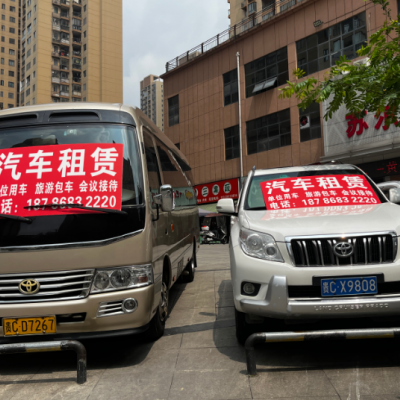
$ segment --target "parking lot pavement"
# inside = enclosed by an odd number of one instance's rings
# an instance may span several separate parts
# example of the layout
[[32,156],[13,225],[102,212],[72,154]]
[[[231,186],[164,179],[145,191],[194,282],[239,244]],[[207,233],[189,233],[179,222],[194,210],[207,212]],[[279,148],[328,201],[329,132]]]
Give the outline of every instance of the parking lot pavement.
[[200,248],[195,281],[189,284],[177,283],[170,292],[171,313],[167,323],[165,336],[155,343],[147,342],[145,336],[103,340],[84,341],[88,354],[88,382],[81,386],[76,384],[75,353],[18,354],[0,357],[0,399],[14,400],[81,399],[99,400],[106,399],[190,400],[203,399],[223,400],[264,399],[309,400],[391,400],[400,399],[400,370],[398,366],[399,342],[390,340],[283,343],[265,345],[257,348],[257,360],[258,376],[249,378],[246,374],[244,348],[236,343],[234,327],[234,314],[227,245],[205,245]]

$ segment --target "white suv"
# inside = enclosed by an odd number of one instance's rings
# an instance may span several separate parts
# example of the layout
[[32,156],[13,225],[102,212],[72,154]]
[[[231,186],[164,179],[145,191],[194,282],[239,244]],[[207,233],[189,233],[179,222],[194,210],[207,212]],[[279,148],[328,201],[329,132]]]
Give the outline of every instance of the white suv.
[[[236,210],[231,199],[219,200],[217,207],[218,212],[236,217],[231,229],[230,258],[235,309],[237,338],[242,344],[251,333],[257,331],[257,324],[275,319],[288,320],[314,320],[330,318],[346,318],[392,316],[400,313],[400,258],[397,250],[400,231],[400,207],[389,201],[373,181],[354,165],[320,165],[262,170],[252,170],[249,174]],[[390,200],[398,200],[400,189],[391,189]]]

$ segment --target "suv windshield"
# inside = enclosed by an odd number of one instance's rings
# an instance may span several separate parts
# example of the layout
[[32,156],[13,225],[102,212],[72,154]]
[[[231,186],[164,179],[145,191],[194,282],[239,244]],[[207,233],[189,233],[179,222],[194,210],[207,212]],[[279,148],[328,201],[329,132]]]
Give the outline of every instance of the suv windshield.
[[347,175],[362,175],[367,180],[375,194],[379,199],[381,203],[387,202],[387,200],[377,188],[372,180],[358,169],[341,169],[326,169],[302,171],[273,174],[259,175],[253,177],[247,194],[245,205],[245,210],[267,210],[267,209],[262,191],[261,184],[263,182],[279,180],[289,178],[302,178],[324,176]]
[[27,127],[4,129],[0,129],[0,150],[5,149],[24,147],[52,145],[65,145],[94,143],[111,144],[123,144],[124,151],[123,160],[123,174],[122,205],[138,205],[143,203],[142,184],[142,176],[135,130],[133,127],[121,125],[103,124],[89,124],[81,125],[67,124],[36,127]]

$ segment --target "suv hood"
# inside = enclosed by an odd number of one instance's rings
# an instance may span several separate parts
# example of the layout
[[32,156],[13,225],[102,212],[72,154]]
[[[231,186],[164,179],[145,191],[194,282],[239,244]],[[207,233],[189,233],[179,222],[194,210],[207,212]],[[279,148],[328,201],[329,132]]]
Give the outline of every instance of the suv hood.
[[398,236],[400,231],[400,206],[392,203],[385,203],[376,205],[344,206],[336,206],[292,209],[286,210],[256,211],[244,210],[244,220],[241,219],[244,228],[247,220],[249,229],[260,232],[267,233],[273,236],[277,242],[285,242],[285,237],[296,236],[331,235],[369,232],[367,233],[378,232],[394,231]]

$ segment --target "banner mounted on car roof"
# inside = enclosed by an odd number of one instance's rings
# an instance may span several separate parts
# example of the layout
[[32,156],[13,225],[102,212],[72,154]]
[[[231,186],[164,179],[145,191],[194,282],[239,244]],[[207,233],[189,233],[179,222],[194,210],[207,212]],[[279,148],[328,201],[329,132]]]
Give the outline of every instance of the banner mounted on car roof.
[[273,210],[332,206],[335,205],[352,205],[379,204],[380,200],[370,185],[366,178],[362,175],[329,175],[327,176],[313,176],[297,178],[288,178],[269,181],[260,183],[264,201],[268,210]]
[[[101,144],[86,144],[56,145],[12,148],[0,150],[0,214],[23,216],[36,216],[47,215],[87,213],[87,211],[64,207],[61,204],[79,204],[84,206],[120,210],[121,205],[123,159],[123,144]],[[44,207],[47,204],[60,204],[60,206]]]

